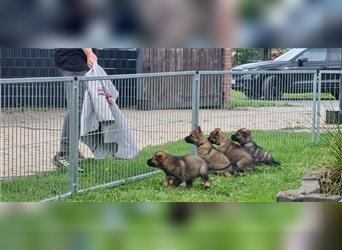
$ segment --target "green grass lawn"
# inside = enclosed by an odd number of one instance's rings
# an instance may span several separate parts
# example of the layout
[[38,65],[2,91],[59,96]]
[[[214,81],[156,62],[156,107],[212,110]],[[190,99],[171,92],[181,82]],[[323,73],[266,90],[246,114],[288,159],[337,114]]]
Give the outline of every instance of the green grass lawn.
[[237,91],[232,90],[231,95],[231,107],[234,108],[256,107],[293,107],[294,105],[289,103],[283,102],[266,101],[260,100],[253,100],[248,98],[243,92]]
[[[284,93],[282,97],[283,100],[313,100],[313,93]],[[335,100],[334,96],[329,93],[321,93],[321,100]]]
[[[108,189],[101,189],[72,197],[70,201],[274,201],[277,192],[298,187],[303,174],[311,169],[314,169],[323,165],[327,158],[321,145],[310,143],[311,134],[303,132],[264,132],[254,131],[254,139],[274,154],[275,158],[283,162],[280,167],[259,166],[255,171],[240,176],[227,178],[210,175],[211,186],[210,190],[204,190],[199,178],[194,182],[194,186],[190,189],[183,187],[165,189],[162,184],[163,174],[159,173],[143,180]],[[146,165],[146,161],[156,150],[165,150],[170,153],[180,155],[191,152],[191,145],[187,144],[182,140],[163,145],[151,147],[142,150],[137,158],[130,161],[96,160],[87,160],[80,166],[87,171],[80,174],[79,189],[85,188],[149,172],[153,170]],[[68,178],[67,169],[41,175],[28,177],[10,181],[0,182],[0,193],[0,201],[35,201],[56,195],[68,192]]]
[[[256,140],[263,145],[268,145],[267,148],[271,150],[276,158],[283,163],[280,167],[259,166],[255,171],[241,175],[243,176],[227,178],[211,175],[210,179],[211,183],[211,190],[205,190],[203,189],[200,179],[195,181],[193,188],[189,189],[184,187],[172,188],[163,188],[162,181],[164,174],[160,173],[144,180],[110,189],[93,191],[85,194],[74,196],[69,200],[78,201],[275,201],[276,194],[280,191],[295,188],[299,186],[301,179],[306,172],[321,166],[328,160],[323,148],[321,145],[309,143],[310,134],[306,133],[292,133],[259,132],[255,133]],[[182,142],[176,142],[166,147],[169,152],[176,154],[184,143]],[[271,139],[275,143],[266,143]]]
[[[309,100],[313,100],[313,93],[285,93],[283,94],[281,102],[277,101],[273,101],[255,100],[249,99],[243,92],[237,91],[232,90],[231,96],[232,96],[231,102],[232,108],[256,107],[294,107],[295,105],[291,103],[283,101],[292,101]],[[321,93],[321,100],[335,100],[335,98],[329,93]]]

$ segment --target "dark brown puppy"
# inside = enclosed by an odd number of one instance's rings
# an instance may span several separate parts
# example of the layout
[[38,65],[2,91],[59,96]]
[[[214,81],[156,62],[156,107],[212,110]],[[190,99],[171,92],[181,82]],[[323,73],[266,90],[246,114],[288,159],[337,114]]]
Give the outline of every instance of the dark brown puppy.
[[223,174],[226,176],[237,175],[242,171],[229,161],[229,159],[220,151],[214,147],[212,145],[207,139],[204,135],[200,127],[192,131],[189,136],[185,137],[185,142],[193,144],[197,147],[197,152],[200,157],[204,159],[207,163],[210,171],[221,174]]
[[154,154],[152,158],[147,161],[147,163],[149,166],[158,168],[162,170],[166,173],[166,177],[164,179],[164,185],[165,187],[169,186],[171,181],[172,181],[175,186],[179,186],[183,181],[185,182],[187,187],[191,187],[194,178],[201,177],[204,183],[204,188],[208,188],[210,187],[208,175],[208,166],[206,162],[201,158],[197,156],[193,155],[179,156],[174,156],[167,153],[163,151],[159,151]]
[[215,128],[209,135],[208,140],[213,144],[219,145],[219,150],[227,156],[229,160],[243,171],[247,171],[252,169],[255,167],[255,163],[253,157],[241,146],[235,143],[229,138],[225,136],[223,132],[220,128]]
[[282,164],[280,162],[275,160],[271,154],[255,143],[252,139],[251,135],[251,131],[245,128],[241,128],[234,134],[231,137],[232,140],[238,142],[254,159],[256,163],[262,163],[268,165],[278,165]]

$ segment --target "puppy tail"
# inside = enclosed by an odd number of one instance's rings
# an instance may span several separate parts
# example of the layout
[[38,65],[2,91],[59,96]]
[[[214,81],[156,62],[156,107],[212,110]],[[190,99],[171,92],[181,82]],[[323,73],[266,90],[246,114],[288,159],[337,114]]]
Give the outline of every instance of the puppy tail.
[[227,170],[234,175],[238,175],[240,173],[244,172],[243,170],[239,168],[236,164],[231,163],[227,166],[222,168],[215,168],[209,167],[209,171],[216,171]]

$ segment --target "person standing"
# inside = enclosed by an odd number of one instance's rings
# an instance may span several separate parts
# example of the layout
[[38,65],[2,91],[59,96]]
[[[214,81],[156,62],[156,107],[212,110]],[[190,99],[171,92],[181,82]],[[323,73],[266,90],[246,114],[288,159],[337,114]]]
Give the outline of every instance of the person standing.
[[[97,57],[92,48],[82,48],[84,49],[76,48],[60,48],[55,50],[55,66],[57,67],[58,71],[61,76],[84,76],[97,62]],[[65,167],[69,166],[69,109],[64,118],[64,120],[59,150],[53,158],[52,162],[55,166],[60,167]],[[81,115],[81,111],[83,104],[84,94],[86,89],[84,84],[80,84],[79,89],[79,120]],[[71,83],[67,82],[64,86],[66,97],[68,107],[71,99],[70,93],[72,93],[71,88]],[[79,152],[80,160],[83,160],[80,154]],[[84,171],[79,168],[80,173]]]

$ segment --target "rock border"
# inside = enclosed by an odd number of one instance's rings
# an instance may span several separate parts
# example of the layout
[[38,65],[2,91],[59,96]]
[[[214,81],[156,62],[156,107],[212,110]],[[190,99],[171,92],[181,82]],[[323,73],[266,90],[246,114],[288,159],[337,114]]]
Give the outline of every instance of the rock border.
[[301,182],[301,186],[297,189],[279,192],[276,197],[277,202],[342,202],[342,196],[336,196],[328,195],[321,193],[320,179],[323,175],[323,170],[318,170],[305,175]]

